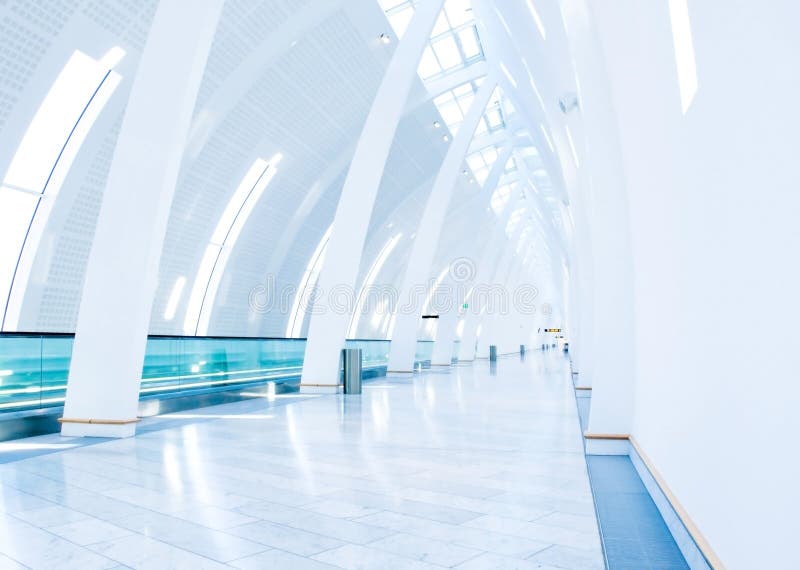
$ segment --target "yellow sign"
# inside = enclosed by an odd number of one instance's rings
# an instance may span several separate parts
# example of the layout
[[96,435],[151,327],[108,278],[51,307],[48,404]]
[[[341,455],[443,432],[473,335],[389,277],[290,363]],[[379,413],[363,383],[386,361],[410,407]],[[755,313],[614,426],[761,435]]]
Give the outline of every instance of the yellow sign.
[[544,329],[544,332],[549,333],[558,333],[562,332],[562,329],[558,328],[548,328]]

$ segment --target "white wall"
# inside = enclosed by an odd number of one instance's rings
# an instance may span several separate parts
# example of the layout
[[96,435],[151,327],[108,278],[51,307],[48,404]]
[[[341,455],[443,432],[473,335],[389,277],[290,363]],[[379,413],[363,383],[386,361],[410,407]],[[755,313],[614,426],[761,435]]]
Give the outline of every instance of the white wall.
[[[698,91],[686,114],[682,113],[667,0],[591,2],[616,112],[628,200],[629,218],[634,274],[634,329],[630,336],[607,341],[629,343],[636,353],[633,434],[728,569],[798,568],[800,557],[794,538],[800,502],[797,480],[800,470],[792,413],[800,394],[791,357],[797,350],[800,278],[796,254],[800,249],[800,172],[798,165],[800,118],[800,74],[798,65],[800,5],[787,1],[688,1],[697,65]],[[608,112],[584,106],[583,113]]]

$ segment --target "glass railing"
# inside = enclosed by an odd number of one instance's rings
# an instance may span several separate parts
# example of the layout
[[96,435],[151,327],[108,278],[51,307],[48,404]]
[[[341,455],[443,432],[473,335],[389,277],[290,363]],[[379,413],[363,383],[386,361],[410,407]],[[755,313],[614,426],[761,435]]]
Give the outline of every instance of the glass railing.
[[434,342],[433,340],[418,340],[416,345],[415,358],[415,364],[422,363],[430,363],[433,354]]
[[[150,336],[147,341],[140,394],[143,398],[162,394],[214,389],[234,385],[272,381],[279,383],[300,383],[306,339],[260,338]],[[74,337],[70,334],[4,333],[0,336],[0,412],[23,410],[63,405]],[[346,346],[362,348],[362,364],[365,378],[384,375],[388,363],[390,340],[353,339],[346,341]],[[434,341],[418,341],[415,358],[417,362],[431,361]]]
[[62,405],[64,398],[73,340],[72,335],[30,335],[2,334],[0,338],[0,412],[16,409],[35,408]]
[[299,379],[301,373],[306,341],[302,339],[266,339],[258,338],[152,336],[148,338],[142,375],[141,396],[179,390],[202,389],[227,385],[269,381],[284,382]]
[[358,339],[350,339],[346,341],[346,348],[362,348],[362,369],[367,370],[385,368],[388,363],[389,357],[390,341],[386,340]]

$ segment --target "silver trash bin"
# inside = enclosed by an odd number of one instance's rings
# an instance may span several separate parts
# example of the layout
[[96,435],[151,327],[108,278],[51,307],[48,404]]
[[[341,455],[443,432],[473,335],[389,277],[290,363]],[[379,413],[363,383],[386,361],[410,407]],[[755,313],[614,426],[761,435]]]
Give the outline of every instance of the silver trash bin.
[[489,360],[492,361],[496,361],[497,359],[497,346],[495,345],[490,345],[489,348]]
[[345,394],[361,394],[362,355],[362,350],[359,348],[342,348],[343,376],[344,390]]

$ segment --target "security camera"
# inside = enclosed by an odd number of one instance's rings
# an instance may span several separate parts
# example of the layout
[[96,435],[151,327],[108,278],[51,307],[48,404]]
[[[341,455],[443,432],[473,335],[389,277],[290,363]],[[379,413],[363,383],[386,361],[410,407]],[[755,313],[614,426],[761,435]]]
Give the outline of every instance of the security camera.
[[559,98],[559,106],[563,113],[566,114],[579,107],[579,103],[578,99],[577,94],[573,92],[570,92],[563,95]]

